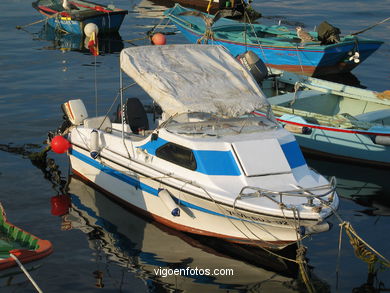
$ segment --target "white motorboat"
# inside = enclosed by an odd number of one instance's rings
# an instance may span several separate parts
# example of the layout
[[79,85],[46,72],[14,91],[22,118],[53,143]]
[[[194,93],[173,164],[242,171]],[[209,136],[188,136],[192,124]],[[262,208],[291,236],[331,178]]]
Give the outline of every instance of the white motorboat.
[[[221,46],[197,45],[156,46],[134,47],[122,50],[120,58],[121,69],[149,94],[162,111],[156,122],[156,127],[149,127],[150,122],[139,100],[134,98],[123,101],[123,81],[121,93],[120,119],[112,122],[107,116],[89,117],[82,100],[71,100],[63,104],[66,122],[60,133],[70,141],[71,147],[68,152],[73,172],[94,184],[113,197],[144,215],[173,228],[187,232],[220,238],[233,242],[279,249],[296,242],[309,234],[326,231],[331,227],[326,220],[338,206],[339,200],[335,190],[335,179],[328,179],[309,168],[293,135],[281,127],[273,117],[269,103],[250,73]],[[251,113],[256,109],[268,114],[262,118]]]

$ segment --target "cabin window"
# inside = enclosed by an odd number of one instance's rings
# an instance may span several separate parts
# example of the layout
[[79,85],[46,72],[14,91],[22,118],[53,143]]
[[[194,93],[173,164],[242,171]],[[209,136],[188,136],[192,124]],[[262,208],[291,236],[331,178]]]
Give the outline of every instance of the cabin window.
[[168,161],[188,169],[192,170],[196,170],[197,166],[194,154],[192,150],[182,146],[172,143],[167,143],[156,150],[156,156],[160,158]]

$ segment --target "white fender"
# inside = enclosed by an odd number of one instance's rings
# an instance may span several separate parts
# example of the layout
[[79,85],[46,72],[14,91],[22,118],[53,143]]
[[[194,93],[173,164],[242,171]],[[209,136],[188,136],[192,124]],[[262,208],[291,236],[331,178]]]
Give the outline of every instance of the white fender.
[[390,136],[386,136],[378,135],[374,137],[374,142],[377,144],[388,146],[390,146]]
[[327,221],[323,221],[312,226],[301,226],[300,229],[302,233],[303,231],[303,235],[307,235],[319,233],[329,231],[332,225],[328,222]]
[[178,205],[176,204],[168,190],[164,189],[161,189],[158,194],[158,195],[164,204],[168,209],[172,215],[176,217],[180,216],[180,210]]
[[98,131],[94,129],[91,133],[90,136],[90,156],[94,159],[96,159],[98,157],[99,153],[99,136]]

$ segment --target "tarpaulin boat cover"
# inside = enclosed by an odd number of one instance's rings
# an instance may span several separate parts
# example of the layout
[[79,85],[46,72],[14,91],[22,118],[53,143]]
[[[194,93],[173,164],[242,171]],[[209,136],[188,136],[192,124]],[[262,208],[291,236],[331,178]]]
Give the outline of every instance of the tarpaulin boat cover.
[[160,106],[164,112],[171,116],[178,113],[195,112],[213,113],[230,117],[236,117],[268,105],[266,98],[249,72],[222,46],[212,45],[187,44],[183,45],[150,46],[126,48],[120,54],[121,69],[143,88]]

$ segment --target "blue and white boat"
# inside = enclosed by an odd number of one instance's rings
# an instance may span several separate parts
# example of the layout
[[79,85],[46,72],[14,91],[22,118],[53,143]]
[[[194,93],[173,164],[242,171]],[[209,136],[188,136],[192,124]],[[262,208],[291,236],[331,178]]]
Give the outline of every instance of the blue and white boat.
[[[273,117],[270,105],[250,73],[222,46],[196,45],[132,47],[122,50],[120,58],[121,71],[129,76],[162,108],[157,113],[156,126],[152,127],[138,99],[134,98],[123,101],[123,91],[117,120],[112,122],[107,116],[89,118],[82,100],[71,100],[63,104],[66,120],[60,134],[65,135],[72,145],[69,154],[71,166],[74,173],[89,181],[131,208],[163,224],[181,231],[215,237],[234,242],[280,249],[301,239],[308,234],[327,231],[330,227],[326,219],[332,215],[339,202],[335,189],[334,177],[329,181],[321,175],[309,168],[293,135],[281,127]],[[262,117],[251,114],[256,109],[263,109],[268,114]]]
[[124,18],[128,12],[127,10],[117,8],[112,5],[102,5],[92,2],[81,0],[77,0],[67,1],[72,8],[68,10],[63,7],[62,0],[39,0],[32,3],[32,6],[39,12],[47,18],[47,23],[54,28],[63,31],[73,34],[83,34],[84,28],[88,23],[93,23],[97,25],[100,34],[118,32]]

